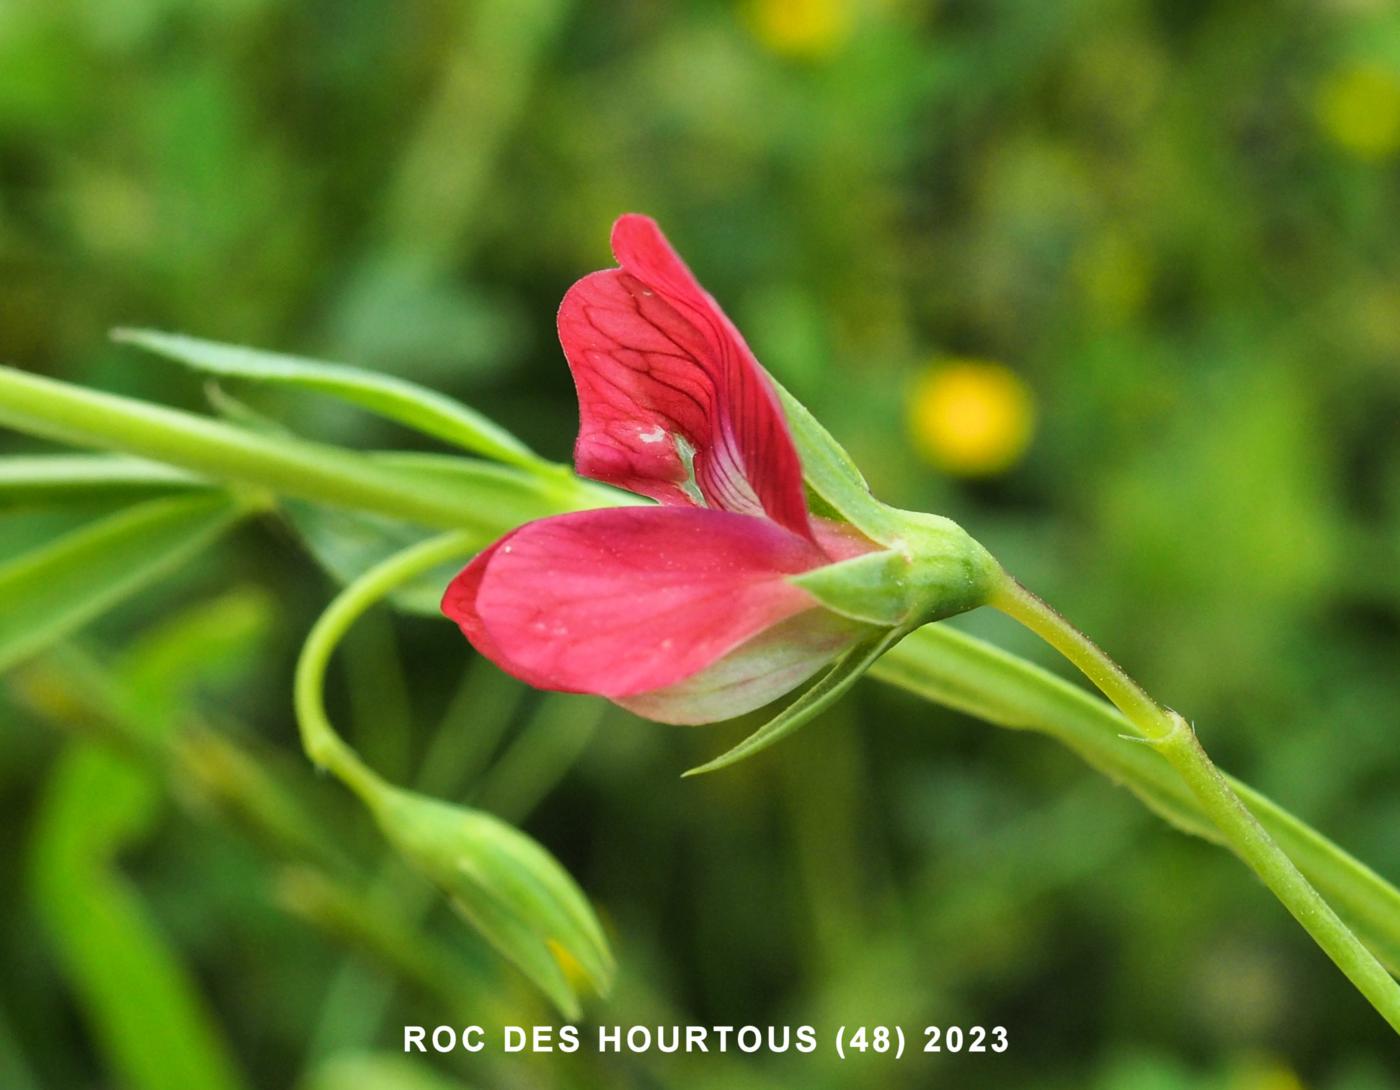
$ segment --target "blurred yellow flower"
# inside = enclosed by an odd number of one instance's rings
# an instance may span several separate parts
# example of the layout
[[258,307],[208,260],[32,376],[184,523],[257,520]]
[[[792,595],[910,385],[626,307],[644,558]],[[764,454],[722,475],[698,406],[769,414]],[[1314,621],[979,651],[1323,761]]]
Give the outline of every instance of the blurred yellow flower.
[[806,59],[819,59],[832,55],[843,46],[850,36],[854,21],[853,0],[749,0],[747,15],[754,35],[765,47],[777,54]]
[[1390,156],[1400,147],[1400,72],[1372,63],[1357,62],[1336,71],[1321,83],[1317,91],[1316,110],[1322,127],[1336,143],[1361,158],[1380,159]]
[[947,360],[928,367],[917,378],[908,405],[908,426],[913,443],[921,455],[940,469],[962,476],[987,476],[1006,471],[1020,459],[1031,440],[1034,422],[1034,402],[1028,387],[1013,371],[997,363],[974,360]]

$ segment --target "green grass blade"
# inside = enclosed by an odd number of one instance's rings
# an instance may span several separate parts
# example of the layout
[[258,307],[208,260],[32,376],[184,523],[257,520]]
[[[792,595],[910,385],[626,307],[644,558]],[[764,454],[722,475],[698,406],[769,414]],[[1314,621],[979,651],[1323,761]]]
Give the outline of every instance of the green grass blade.
[[611,706],[605,700],[582,698],[575,694],[550,693],[542,700],[513,741],[494,763],[484,780],[474,801],[483,808],[513,823],[521,823],[567,773],[589,744]]

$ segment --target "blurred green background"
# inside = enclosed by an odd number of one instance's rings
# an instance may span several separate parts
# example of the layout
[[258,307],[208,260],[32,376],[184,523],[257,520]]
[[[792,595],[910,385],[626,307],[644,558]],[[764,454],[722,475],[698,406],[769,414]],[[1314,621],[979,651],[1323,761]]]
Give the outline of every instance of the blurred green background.
[[[1400,877],[1400,11],[1381,0],[754,1],[750,3],[398,3],[244,0],[3,0],[0,20],[0,352],[17,366],[177,405],[204,406],[201,382],[176,367],[107,343],[110,326],[146,325],[372,366],[442,388],[485,410],[549,456],[567,458],[577,419],[552,313],[572,280],[608,263],[607,229],[622,210],[654,214],[766,363],[847,443],[884,499],[953,515],[1196,725],[1215,758],[1394,880]],[[29,1087],[968,1087],[1381,1090],[1400,1083],[1395,1037],[1245,870],[1224,852],[1177,834],[1047,740],[999,731],[868,682],[823,720],[757,761],[683,785],[677,774],[743,736],[742,725],[690,731],[647,724],[586,698],[538,695],[497,674],[443,624],[377,615],[354,632],[338,715],[378,768],[518,821],[565,861],[600,909],[622,964],[616,994],[587,1013],[600,1023],[1006,1025],[1006,1055],[887,1058],[594,1056],[396,1058],[402,1024],[549,1021],[544,1003],[400,870],[345,793],[311,775],[295,744],[289,677],[296,647],[334,587],[276,522],[247,527],[176,579],[6,680],[0,782],[5,878],[0,893],[0,1086]],[[414,441],[364,417],[280,399],[306,432],[367,448]],[[294,840],[304,815],[262,805],[276,796],[336,825],[342,842],[322,868],[268,844],[270,825]],[[10,555],[95,511],[5,513],[0,552]],[[168,722],[186,739],[179,761],[153,764],[106,742]],[[1053,661],[1007,626],[973,616],[966,625],[1040,661]]]

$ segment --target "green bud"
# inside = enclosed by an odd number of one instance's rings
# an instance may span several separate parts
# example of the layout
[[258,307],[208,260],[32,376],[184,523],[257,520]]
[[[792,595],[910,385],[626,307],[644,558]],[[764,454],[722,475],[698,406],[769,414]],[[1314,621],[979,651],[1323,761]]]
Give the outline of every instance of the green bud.
[[564,868],[533,839],[489,814],[434,800],[386,785],[371,801],[376,818],[389,841],[417,869],[441,888],[465,917],[501,953],[525,973],[569,1019],[579,1015],[576,985],[580,978],[601,994],[608,990],[616,967],[600,926],[587,900]]

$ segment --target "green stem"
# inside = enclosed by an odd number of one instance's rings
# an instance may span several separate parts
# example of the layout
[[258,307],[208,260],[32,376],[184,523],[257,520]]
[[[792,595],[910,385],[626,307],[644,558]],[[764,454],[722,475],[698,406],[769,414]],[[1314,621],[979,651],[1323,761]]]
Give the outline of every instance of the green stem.
[[294,703],[304,750],[314,764],[333,773],[374,810],[388,785],[371,769],[334,729],[325,710],[322,683],[332,654],[349,628],[363,613],[403,583],[451,559],[476,551],[482,543],[481,535],[471,531],[455,531],[431,538],[389,557],[344,589],[317,620],[303,647],[295,672]]
[[1352,932],[1260,824],[1202,748],[1192,726],[1183,717],[1153,700],[1118,664],[1060,614],[1012,578],[1005,575],[989,603],[1045,639],[1098,686],[1141,735],[1172,765],[1227,843],[1275,895],[1389,1024],[1400,1034],[1400,985]]
[[[510,517],[507,513],[477,511],[479,495],[449,477],[390,466],[360,453],[282,435],[264,434],[191,413],[60,382],[7,367],[0,367],[0,423],[39,437],[65,443],[131,453],[213,477],[258,485],[279,494],[366,511],[447,530]],[[494,466],[496,478],[518,478],[519,493],[538,495],[537,507],[570,510],[612,503],[609,493],[574,479],[548,480]],[[521,511],[527,518],[548,512]]]
[[[1203,813],[1197,800],[1155,746],[1123,743],[1123,734],[1133,729],[1117,709],[1079,685],[942,623],[918,629],[876,663],[870,675],[932,701],[1007,729],[1036,731],[1056,740],[1110,780],[1131,789],[1145,805],[1186,833],[1220,843],[1222,834]],[[1400,891],[1354,857],[1243,783],[1231,779],[1231,785],[1263,825],[1392,972],[1400,972]]]

